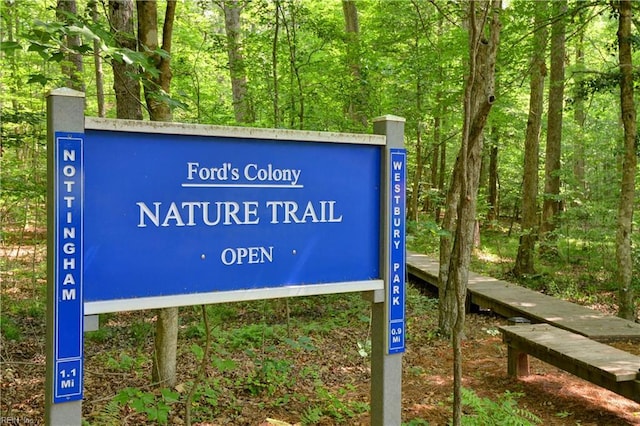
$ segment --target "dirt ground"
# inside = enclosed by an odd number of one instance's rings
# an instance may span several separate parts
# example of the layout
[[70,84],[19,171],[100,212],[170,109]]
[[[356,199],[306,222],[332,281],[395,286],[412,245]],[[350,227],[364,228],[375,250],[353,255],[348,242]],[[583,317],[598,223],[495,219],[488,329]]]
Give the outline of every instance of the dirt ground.
[[[328,331],[307,329],[314,350],[294,350],[277,339],[269,342],[272,352],[289,360],[292,364],[287,373],[296,383],[280,383],[272,393],[247,393],[247,373],[255,370],[256,358],[246,358],[245,351],[223,354],[234,359],[235,369],[224,377],[210,365],[206,373],[209,383],[219,383],[217,409],[202,425],[232,425],[297,424],[311,405],[319,400],[317,383],[321,383],[324,392],[322,402],[364,407],[340,421],[330,416],[321,418],[316,424],[369,424],[366,406],[369,400],[370,360],[358,353],[358,343],[368,334],[366,313],[357,330],[347,327]],[[464,386],[475,391],[481,397],[496,401],[508,391],[512,394],[520,408],[527,410],[539,417],[544,425],[640,425],[640,405],[531,358],[531,376],[518,379],[507,377],[507,351],[496,328],[507,320],[485,313],[467,315],[463,355]],[[109,404],[120,391],[128,387],[149,391],[150,361],[153,345],[152,332],[135,337],[136,330],[152,330],[153,315],[136,312],[113,315],[102,327],[111,331],[108,338],[85,345],[85,386],[83,416],[86,424],[110,424],[133,425],[156,424],[124,403],[111,413],[111,423],[104,422]],[[43,424],[44,411],[45,343],[44,316],[41,308],[25,311],[17,317],[7,310],[10,304],[37,296],[37,287],[46,284],[42,275],[35,280],[19,278],[18,269],[2,271],[3,320],[9,317],[20,323],[21,339],[0,339],[0,424]],[[416,311],[407,316],[407,350],[403,357],[403,423],[412,424],[446,425],[451,417],[452,353],[449,343],[433,335],[434,323],[432,308],[420,308],[426,301],[413,290]],[[187,323],[198,324],[199,318],[183,318],[178,360],[180,401],[173,404],[167,424],[184,425],[185,384],[193,379],[199,366],[191,346],[202,339],[188,340]],[[303,306],[307,310],[296,319],[298,324],[307,324],[312,320],[339,313],[340,307],[326,307],[312,299]],[[237,311],[231,328],[261,320],[261,314]],[[110,364],[118,353],[128,353],[132,364],[130,371],[122,371],[122,360],[116,369]],[[620,342],[614,346],[640,356],[640,343]],[[40,253],[37,258],[25,257],[25,267],[43,257]],[[283,324],[283,318],[269,317],[270,322]],[[350,306],[344,306],[344,312],[351,316]],[[274,419],[283,423],[267,423],[267,419]],[[305,368],[317,370],[300,374]],[[292,335],[303,334],[297,328]]]
[[[485,314],[473,314],[467,318],[468,338],[464,344],[464,383],[480,396],[496,400],[507,391],[518,394],[518,406],[533,413],[542,419],[544,425],[640,425],[640,405],[561,371],[535,359],[531,360],[531,376],[519,379],[509,378],[506,373],[506,349],[494,331],[504,320]],[[424,419],[431,425],[446,425],[451,416],[450,408],[452,353],[448,343],[438,339],[431,340],[426,344],[415,338],[409,345],[403,359],[403,421],[408,423],[412,419]],[[44,408],[44,352],[40,339],[27,339],[19,343],[2,341],[2,372],[1,397],[2,419],[18,419],[24,424],[42,424]],[[87,349],[85,379],[85,417],[91,418],[92,412],[121,389],[127,386],[146,386],[139,376],[107,371],[98,361],[100,348],[93,346]],[[339,347],[318,348],[316,359],[300,357],[299,362],[313,364],[321,362],[327,367],[326,377],[335,377],[336,384],[347,382],[354,384],[351,393],[341,397],[348,400],[368,401],[369,371],[366,362],[349,361]],[[266,419],[276,419],[290,425],[296,423],[305,405],[295,402],[279,407],[265,407],[263,399],[246,397],[233,417],[220,416],[202,425],[244,424],[249,425],[267,424]],[[195,361],[185,354],[179,363],[183,372],[196,370]],[[122,417],[122,424],[138,424],[145,420],[134,413]],[[640,355],[639,344],[619,343],[614,346]],[[369,424],[368,413],[356,418],[351,418],[343,424]],[[169,424],[182,424],[182,416],[178,413],[170,419]],[[32,330],[37,333],[41,325],[34,321]],[[335,424],[328,420],[318,424]],[[328,344],[335,340],[324,340]]]
[[[530,377],[517,379],[508,377],[506,373],[506,348],[502,343],[500,336],[493,336],[489,333],[496,325],[506,323],[501,319],[485,315],[470,315],[467,319],[469,338],[464,345],[464,386],[475,390],[478,395],[495,400],[507,391],[520,393],[518,406],[531,412],[542,419],[544,425],[640,425],[640,405],[530,357]],[[405,410],[429,421],[432,425],[446,425],[450,415],[449,406],[441,406],[437,403],[444,400],[450,392],[451,382],[452,355],[448,344],[442,343],[428,347],[410,348],[406,357],[407,364],[424,366],[428,369],[425,375],[416,377],[405,373],[403,390],[406,403]],[[617,342],[616,347],[640,355],[639,344]]]

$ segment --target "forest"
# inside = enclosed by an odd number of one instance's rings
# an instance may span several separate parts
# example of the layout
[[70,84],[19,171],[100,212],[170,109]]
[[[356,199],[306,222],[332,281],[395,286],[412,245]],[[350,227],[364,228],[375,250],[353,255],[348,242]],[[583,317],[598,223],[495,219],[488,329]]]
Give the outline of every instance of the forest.
[[[443,286],[464,291],[468,268],[633,321],[639,321],[640,239],[636,230],[637,90],[640,86],[640,3],[621,0],[498,0],[458,1],[424,0],[2,0],[0,31],[1,142],[0,252],[2,283],[0,316],[2,376],[0,418],[42,419],[44,410],[44,331],[46,303],[47,187],[47,93],[63,86],[85,93],[85,116],[233,126],[372,134],[374,118],[388,114],[404,118],[407,153],[407,249],[439,259]],[[88,424],[357,424],[368,422],[368,360],[371,342],[369,305],[357,295],[305,298],[101,315],[99,330],[85,334],[87,373],[83,419]],[[483,424],[504,416],[501,424],[577,424],[600,414],[600,424],[634,424],[640,414],[638,404],[601,408],[548,395],[526,400],[534,392],[501,378],[488,387],[479,375],[469,378],[466,368],[500,352],[494,317],[465,315],[453,293],[428,296],[409,283],[405,391],[412,404],[403,413],[403,424]],[[438,366],[447,380],[436,385],[429,359],[444,357],[454,365]],[[467,406],[463,420],[457,417],[461,399]]]

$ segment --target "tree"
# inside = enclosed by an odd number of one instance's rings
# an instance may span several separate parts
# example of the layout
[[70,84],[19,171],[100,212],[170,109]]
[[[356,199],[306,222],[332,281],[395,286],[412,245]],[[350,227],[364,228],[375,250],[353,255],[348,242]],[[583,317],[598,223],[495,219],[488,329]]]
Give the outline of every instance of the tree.
[[525,274],[531,274],[535,272],[534,263],[535,245],[537,238],[538,222],[538,207],[537,200],[538,192],[539,142],[542,123],[544,91],[544,82],[547,71],[545,62],[547,39],[547,31],[545,21],[547,6],[547,1],[535,2],[534,35],[533,46],[530,63],[530,86],[529,109],[525,140],[524,164],[522,196],[522,227],[517,255],[513,271],[516,276],[521,276]]
[[494,88],[495,64],[499,39],[500,24],[498,14],[500,1],[496,0],[490,2],[470,2],[469,11],[469,66],[467,78],[465,82],[464,116],[461,147],[458,153],[447,196],[445,216],[441,225],[448,234],[440,238],[440,272],[439,276],[440,298],[439,330],[445,335],[452,335],[456,324],[464,321],[464,315],[458,320],[460,308],[464,312],[464,298],[460,307],[459,298],[466,290],[468,266],[472,245],[483,140],[482,133],[489,113],[495,99]]
[[254,117],[248,92],[248,86],[244,56],[242,50],[241,12],[244,7],[243,2],[236,0],[224,0],[219,2],[224,14],[226,37],[226,41],[232,90],[233,108],[236,122],[241,123],[250,123],[254,121]]
[[[408,65],[413,86],[408,88],[414,92],[410,98],[414,100],[414,104],[411,108],[407,107],[407,115],[411,121],[415,122],[415,165],[412,180],[411,190],[408,195],[407,217],[411,220],[419,221],[419,203],[422,196],[424,170],[428,161],[428,151],[424,139],[428,128],[427,119],[428,115],[425,109],[425,103],[428,87],[425,81],[428,67],[422,60],[425,41],[431,44],[430,49],[434,46],[430,43],[431,29],[419,2],[411,1],[414,11],[409,11],[413,26],[421,30],[411,32],[412,42],[409,47],[412,59]],[[435,158],[437,153],[432,152]]]
[[271,64],[272,70],[271,74],[273,91],[273,100],[272,104],[273,110],[273,126],[276,128],[280,126],[280,116],[279,95],[278,72],[278,39],[280,27],[280,12],[281,6],[279,0],[274,0],[275,12],[273,17],[274,19],[274,28],[271,49],[271,58],[272,62]]
[[175,17],[176,0],[167,0],[167,2],[162,30],[162,45],[160,46],[158,40],[158,24],[157,3],[153,1],[136,0],[136,7],[138,14],[138,46],[147,56],[154,66],[154,72],[146,71],[143,80],[144,95],[151,121],[172,121],[172,113],[169,103],[170,86],[172,77],[171,68],[171,52],[173,25]]
[[545,176],[544,197],[540,233],[542,238],[548,239],[556,228],[556,220],[561,207],[560,192],[561,151],[564,96],[565,44],[565,24],[567,8],[567,0],[552,1],[553,19],[551,34],[551,47],[550,70],[549,99],[545,161]]
[[360,27],[359,23],[357,6],[355,0],[342,0],[342,6],[345,23],[345,28],[346,62],[350,77],[347,87],[346,96],[347,96],[346,109],[346,114],[354,123],[363,128],[367,128],[367,96],[365,82],[362,75],[361,58]]
[[425,159],[423,143],[423,135],[425,132],[425,123],[418,121],[416,131],[416,138],[415,151],[416,163],[412,186],[407,209],[407,218],[410,220],[418,221],[419,217],[418,211],[419,201],[421,195],[422,177],[425,165]]
[[[172,75],[170,66],[172,37],[176,6],[176,0],[167,0],[162,33],[162,45],[160,51],[158,39],[158,27],[157,2],[138,0],[136,4],[138,13],[138,41],[139,45],[154,63],[158,72],[153,74],[147,72],[143,83],[146,104],[152,121],[171,121],[172,113],[168,101],[168,97]],[[171,387],[176,384],[176,359],[179,309],[175,307],[159,309],[157,313],[155,344],[155,352],[153,360],[152,379],[156,383]]]
[[[443,105],[439,103],[434,119],[433,140],[434,148],[432,162],[432,172],[431,179],[432,189],[437,190],[437,194],[444,194],[445,190],[445,173],[447,161],[447,143],[443,140],[442,135],[444,109]],[[434,216],[434,220],[436,223],[440,221],[441,203],[438,198],[435,203]],[[438,113],[442,111],[442,115]]]
[[469,65],[467,78],[465,82],[464,115],[461,147],[459,151],[449,192],[457,202],[448,204],[447,209],[456,210],[455,227],[447,228],[451,235],[441,239],[448,240],[445,249],[451,249],[446,263],[447,273],[447,280],[439,285],[445,289],[445,301],[439,300],[446,311],[447,325],[452,325],[451,330],[440,330],[446,333],[450,331],[452,336],[454,353],[454,402],[453,425],[461,424],[462,402],[461,390],[462,382],[462,369],[461,342],[463,337],[469,265],[473,241],[483,139],[482,133],[489,113],[495,100],[494,88],[496,60],[500,29],[499,13],[501,6],[501,0],[492,1],[472,1],[468,3],[469,49]]
[[619,24],[617,33],[619,53],[620,83],[620,100],[622,119],[624,130],[624,161],[617,224],[616,241],[617,279],[619,287],[618,305],[618,316],[631,320],[635,319],[636,313],[635,299],[633,288],[633,259],[631,241],[634,207],[638,136],[637,132],[636,111],[634,101],[634,88],[632,54],[632,40],[631,33],[632,11],[630,0],[620,0],[615,4],[619,17]]
[[288,8],[280,2],[277,3],[281,18],[280,22],[285,32],[285,38],[287,43],[289,78],[289,120],[288,127],[303,129],[305,117],[305,94],[303,89],[301,68],[299,61],[298,24],[297,20],[300,5],[291,2],[286,4]]
[[[116,118],[139,120],[143,119],[142,104],[140,97],[140,80],[134,76],[139,73],[139,67],[135,64],[128,63],[123,60],[111,60],[113,75],[113,87],[116,99]],[[137,41],[134,30],[134,0],[109,0],[109,20],[116,47],[133,51],[137,50]]]
[[[97,38],[93,40],[93,45],[94,53],[93,51],[94,60],[96,87],[96,95],[98,106],[98,117],[105,117],[104,79],[104,77],[100,45],[100,41]],[[99,15],[97,7],[97,2],[94,0],[89,0],[88,6],[91,12],[91,17],[94,24],[98,24],[99,19]]]
[[498,194],[499,190],[498,185],[498,164],[499,142],[500,134],[497,126],[493,125],[491,132],[492,135],[489,155],[489,176],[487,201],[489,208],[487,215],[487,220],[490,224],[488,226],[493,227],[492,223],[498,220],[499,216],[499,199]]
[[[83,67],[82,55],[76,50],[82,44],[80,36],[76,34],[65,34],[65,41],[67,48],[67,53],[66,58],[62,64],[63,73],[67,76],[66,86],[75,90],[81,91],[85,90],[82,77]],[[77,12],[76,0],[58,0],[56,10],[57,17],[60,21],[71,25],[73,19]]]
[[[577,73],[573,74],[575,82],[573,90],[573,115],[574,121],[577,127],[577,131],[574,131],[572,136],[573,146],[572,160],[575,182],[576,196],[582,199],[585,198],[585,192],[587,189],[585,179],[585,149],[584,145],[586,115],[585,102],[585,93],[581,88],[581,84],[585,67],[585,30],[584,26],[579,26],[575,39],[575,66]],[[584,9],[579,10],[576,18],[578,22],[584,22],[586,19]]]

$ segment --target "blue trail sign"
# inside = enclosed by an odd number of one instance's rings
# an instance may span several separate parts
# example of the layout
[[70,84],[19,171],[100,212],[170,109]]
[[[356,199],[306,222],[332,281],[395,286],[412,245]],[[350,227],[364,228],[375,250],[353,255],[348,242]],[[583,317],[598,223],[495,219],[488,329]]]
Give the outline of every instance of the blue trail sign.
[[401,353],[405,351],[405,287],[406,265],[405,232],[406,187],[406,150],[395,148],[390,150],[389,158],[391,171],[389,178],[390,215],[389,219],[391,224],[389,239],[391,243],[388,270],[390,275],[388,279],[388,316],[389,320],[388,341],[388,353]]
[[[85,133],[85,302],[90,313],[122,309],[123,301],[140,305],[135,308],[181,305],[177,295],[196,303],[213,302],[224,293],[250,290],[312,286],[335,285],[342,289],[336,292],[380,288],[380,167],[382,147],[378,145],[259,139],[255,138],[175,134],[87,129]],[[364,284],[366,288],[350,287],[354,282]]]
[[82,399],[83,392],[82,381],[83,347],[83,214],[84,193],[83,186],[83,138],[82,134],[55,133],[55,156],[56,162],[55,179],[55,247],[56,251],[54,279],[55,290],[54,313],[54,365],[55,373],[53,399],[56,403]]

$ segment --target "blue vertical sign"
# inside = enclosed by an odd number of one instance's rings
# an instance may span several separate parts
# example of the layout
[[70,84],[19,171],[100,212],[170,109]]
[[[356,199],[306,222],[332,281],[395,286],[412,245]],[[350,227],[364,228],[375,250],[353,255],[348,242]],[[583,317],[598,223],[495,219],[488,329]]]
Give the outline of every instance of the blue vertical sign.
[[84,135],[80,134],[60,132],[55,134],[55,208],[55,275],[54,279],[55,291],[54,314],[54,369],[55,373],[53,399],[54,404],[83,399],[83,231],[84,177],[83,150]]
[[389,240],[391,244],[388,269],[388,318],[389,324],[388,339],[388,354],[401,353],[405,352],[405,275],[406,262],[405,239],[406,183],[406,149],[390,149],[389,161],[390,179],[389,191],[390,203],[390,231]]

